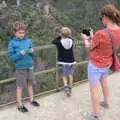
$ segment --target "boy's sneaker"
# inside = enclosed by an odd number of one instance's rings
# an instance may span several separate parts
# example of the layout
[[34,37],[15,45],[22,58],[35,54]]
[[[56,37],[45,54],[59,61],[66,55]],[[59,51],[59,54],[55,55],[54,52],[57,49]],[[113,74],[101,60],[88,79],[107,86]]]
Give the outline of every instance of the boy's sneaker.
[[68,86],[65,86],[63,90],[64,90],[65,93],[69,91],[69,90]]
[[33,101],[31,102],[30,103],[30,104],[36,107],[39,107],[40,105],[37,101]]
[[72,93],[72,87],[67,87],[69,88],[69,92]]
[[103,108],[107,109],[111,108],[109,106],[109,104],[106,104],[102,101],[101,100],[100,104]]
[[95,116],[91,113],[87,113],[89,112],[85,113],[84,112],[83,117],[87,120],[102,120],[100,118]]
[[67,96],[69,97],[71,95],[70,90],[68,86],[65,86],[64,90]]
[[24,106],[17,106],[17,109],[21,112],[29,112],[27,108],[23,105]]

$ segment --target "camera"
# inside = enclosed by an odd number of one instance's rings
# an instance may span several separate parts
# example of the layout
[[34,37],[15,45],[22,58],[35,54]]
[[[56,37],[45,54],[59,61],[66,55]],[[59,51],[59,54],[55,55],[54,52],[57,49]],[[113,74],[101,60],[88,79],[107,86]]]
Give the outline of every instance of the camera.
[[90,36],[90,31],[92,30],[88,29],[84,29],[83,28],[82,33],[88,36]]

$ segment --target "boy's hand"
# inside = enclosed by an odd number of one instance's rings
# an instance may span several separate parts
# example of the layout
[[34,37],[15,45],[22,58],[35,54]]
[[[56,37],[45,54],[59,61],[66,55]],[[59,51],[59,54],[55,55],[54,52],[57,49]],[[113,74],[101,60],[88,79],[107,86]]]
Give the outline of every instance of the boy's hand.
[[26,54],[25,50],[20,51],[21,54],[24,55]]
[[30,48],[30,53],[33,53],[34,51],[34,49],[32,48]]

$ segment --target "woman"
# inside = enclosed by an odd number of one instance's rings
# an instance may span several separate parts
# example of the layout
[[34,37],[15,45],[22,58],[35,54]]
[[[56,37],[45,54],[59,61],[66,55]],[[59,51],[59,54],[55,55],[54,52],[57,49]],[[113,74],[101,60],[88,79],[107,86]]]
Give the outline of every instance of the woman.
[[[109,73],[109,69],[112,64],[113,59],[112,58],[113,51],[112,46],[112,42],[108,32],[107,34],[106,29],[101,30],[98,30],[94,36],[92,31],[90,31],[90,36],[88,36],[84,34],[81,33],[81,36],[84,41],[85,45],[85,47],[89,49],[90,53],[90,59],[88,65],[88,78],[90,85],[91,97],[93,113],[85,113],[84,115],[85,119],[96,120],[100,120],[99,99],[98,92],[99,83],[101,84],[104,98],[104,101],[100,103],[104,108],[109,108],[109,90],[107,81],[107,77]],[[116,7],[110,4],[106,4],[101,10],[101,16],[100,18],[104,26],[111,32],[115,39],[115,43],[120,46],[120,29],[119,25],[120,21],[120,11],[115,8]]]

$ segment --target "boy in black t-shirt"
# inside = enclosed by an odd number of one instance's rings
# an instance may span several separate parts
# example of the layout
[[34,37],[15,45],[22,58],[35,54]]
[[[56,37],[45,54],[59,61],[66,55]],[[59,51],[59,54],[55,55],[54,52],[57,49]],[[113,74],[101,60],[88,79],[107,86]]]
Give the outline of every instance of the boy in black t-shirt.
[[60,34],[55,40],[54,39],[52,43],[56,45],[58,52],[58,60],[57,64],[59,64],[60,68],[60,75],[62,78],[65,90],[65,91],[69,97],[70,94],[71,95],[72,90],[73,78],[73,74],[75,69],[75,65],[76,63],[74,58],[73,49],[73,41],[71,37],[71,32],[70,28],[66,27],[64,27],[60,30]]

